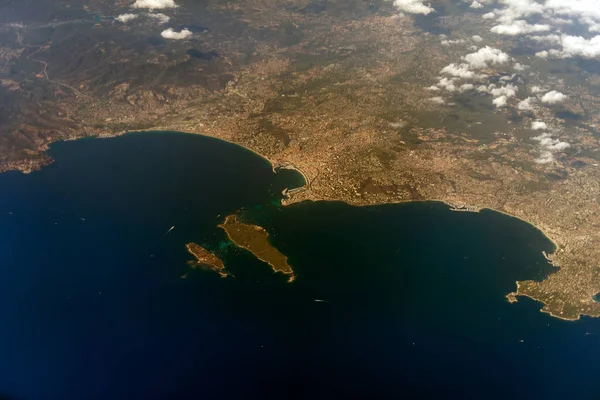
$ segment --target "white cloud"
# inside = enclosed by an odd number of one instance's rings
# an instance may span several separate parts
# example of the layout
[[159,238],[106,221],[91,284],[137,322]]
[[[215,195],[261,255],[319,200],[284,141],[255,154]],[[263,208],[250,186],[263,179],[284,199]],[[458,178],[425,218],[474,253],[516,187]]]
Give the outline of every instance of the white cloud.
[[571,147],[568,142],[563,142],[557,139],[553,139],[551,133],[543,133],[540,135],[531,139],[538,141],[542,147],[550,151],[556,151],[556,152],[565,150]]
[[496,98],[495,98],[492,103],[498,108],[506,106],[507,102],[507,96],[501,96]]
[[472,35],[472,40],[476,42],[480,42],[484,40],[483,39],[482,37],[478,35],[474,35],[473,37]]
[[548,151],[545,151],[541,153],[540,157],[534,160],[536,163],[541,164],[547,164],[552,162],[555,160],[553,155],[552,153]]
[[553,25],[571,25],[574,23],[573,20],[566,18],[568,19],[557,17],[551,17],[553,18],[548,18],[547,21],[549,22]]
[[136,0],[132,7],[133,8],[161,9],[168,8],[174,8],[178,7],[174,1],[175,0]]
[[[573,36],[563,35],[561,38],[562,51],[560,53],[560,57],[569,57],[580,56],[586,58],[595,58],[600,56],[600,34],[590,39],[586,39],[580,36]],[[600,4],[597,5],[600,9]]]
[[543,133],[538,136],[532,138],[532,139],[540,142],[545,139],[549,138],[552,136],[548,133],[547,132]]
[[559,44],[561,40],[560,36],[555,34],[550,34],[552,35],[540,36],[530,36],[529,39],[533,40],[539,43],[550,44]]
[[534,107],[532,103],[536,100],[535,99],[534,97],[529,97],[524,100],[518,103],[517,108],[522,111],[533,111]]
[[499,80],[504,82],[509,81],[515,78],[516,76],[516,74],[513,74],[509,76],[508,75],[502,76],[499,79]]
[[503,25],[510,26],[515,22],[534,15],[539,16],[540,24],[548,24],[559,27],[577,22],[587,27],[589,32],[600,32],[600,6],[597,0],[499,0],[497,1],[505,7],[497,11],[492,15],[487,14],[483,17],[489,19],[496,18],[499,23]]
[[469,83],[465,83],[460,86],[459,91],[462,92],[472,90],[474,89],[474,85]]
[[547,145],[546,147],[551,150],[554,151],[563,151],[571,147],[571,145],[570,144],[566,142],[562,142],[558,140],[557,140],[552,139],[552,144]]
[[168,30],[164,30],[161,34],[162,37],[168,39],[179,40],[186,39],[191,36],[192,36],[192,32],[191,31],[187,29],[183,29],[182,31],[178,32],[175,31],[171,28],[166,29]]
[[477,9],[484,7],[483,4],[482,4],[475,0],[471,3],[470,8]]
[[547,0],[545,4],[546,9],[556,14],[578,19],[580,23],[587,25],[591,31],[596,28],[600,20],[600,8],[598,2],[595,0]]
[[487,19],[492,19],[496,17],[496,14],[494,12],[490,12],[485,14],[482,16],[482,18]]
[[152,19],[153,19],[159,24],[165,24],[169,22],[170,21],[170,17],[164,14],[160,13],[155,13],[157,14],[151,13],[150,12],[147,16]]
[[486,46],[473,53],[468,54],[462,58],[473,68],[478,69],[485,68],[492,65],[500,65],[509,62],[511,58],[505,53],[498,49],[493,48]]
[[521,64],[517,62],[513,65],[513,69],[520,72],[524,71],[529,68],[529,66]]
[[434,85],[432,86],[431,86],[425,89],[432,91],[438,91],[442,90],[438,87]]
[[443,45],[450,46],[448,45],[455,44],[462,44],[466,43],[466,40],[462,39],[458,39],[456,40],[442,40],[441,43]]
[[457,65],[452,63],[442,69],[440,73],[444,74],[459,78],[468,79],[482,79],[487,76],[483,74],[478,74],[473,71],[469,69],[469,65],[464,63]]
[[530,92],[533,94],[539,93],[545,90],[540,87],[541,86],[533,86],[530,88]]
[[444,101],[443,97],[433,97],[429,99],[432,102],[439,104],[445,104],[445,99]]
[[139,17],[137,16],[139,15],[128,13],[124,13],[126,14],[122,14],[115,18],[115,20],[120,21],[118,22],[126,23]]
[[518,87],[514,85],[510,84],[507,85],[499,88],[495,88],[490,90],[490,94],[494,97],[506,96],[508,98],[514,97],[518,91]]
[[449,79],[444,77],[444,78],[439,79],[441,80],[437,83],[437,86],[448,91],[452,92],[456,90],[456,88],[454,84],[454,79]]
[[483,85],[479,86],[476,90],[481,93],[487,93],[491,94],[494,98],[492,102],[497,108],[503,107],[507,105],[508,99],[515,96],[518,90],[517,86],[510,84],[501,87],[497,87],[493,83],[487,86]]
[[600,57],[600,34],[589,39],[581,36],[561,35],[551,34],[553,35],[539,36],[531,36],[530,39],[542,44],[553,45],[557,45],[561,47],[561,49],[556,49],[542,50],[534,54],[538,57],[546,59],[550,56],[562,58],[580,57],[587,58],[595,58]]
[[530,24],[523,20],[517,20],[515,21],[511,21],[507,23],[497,25],[491,28],[491,32],[503,35],[508,35],[513,36],[520,35],[537,32],[545,32],[550,30],[552,28],[546,24]]
[[427,15],[430,13],[436,11],[430,6],[424,4],[423,0],[394,0],[393,4],[398,10],[412,14],[422,14]]
[[562,102],[568,97],[562,93],[561,93],[554,90],[547,93],[542,96],[541,101],[543,103],[550,104],[554,104]]
[[551,134],[546,132],[538,136],[532,138],[533,140],[538,141],[542,151],[539,158],[536,159],[535,162],[541,164],[546,164],[554,161],[553,153],[560,152],[566,150],[572,146],[567,142],[560,141],[559,139],[553,139]]
[[532,0],[500,0],[501,3],[506,5],[507,7],[497,12],[499,22],[507,23],[522,18],[537,14],[541,14],[545,11],[543,5]]
[[582,17],[581,20],[583,23],[588,25],[588,28],[589,32],[600,32],[600,22],[589,17]]
[[546,123],[542,121],[533,121],[531,127],[532,130],[543,130],[548,128]]

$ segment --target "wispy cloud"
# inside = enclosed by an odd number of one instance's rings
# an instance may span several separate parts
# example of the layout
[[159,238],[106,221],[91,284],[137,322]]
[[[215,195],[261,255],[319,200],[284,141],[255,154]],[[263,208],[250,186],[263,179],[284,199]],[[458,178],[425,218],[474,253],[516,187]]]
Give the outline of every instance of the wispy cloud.
[[506,23],[497,25],[491,28],[491,32],[503,35],[515,36],[520,35],[531,33],[542,32],[546,32],[551,30],[550,25],[546,24],[530,24],[524,20],[517,20]]
[[152,19],[159,24],[165,24],[169,22],[170,21],[170,17],[164,14],[160,13],[150,13],[146,16],[148,16],[148,18]]

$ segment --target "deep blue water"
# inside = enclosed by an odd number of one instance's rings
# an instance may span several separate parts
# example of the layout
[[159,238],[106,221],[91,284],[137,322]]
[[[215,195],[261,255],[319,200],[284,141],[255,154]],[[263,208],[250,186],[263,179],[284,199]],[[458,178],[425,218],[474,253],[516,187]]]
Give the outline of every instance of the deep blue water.
[[[540,305],[526,298],[510,305],[504,297],[519,279],[541,279],[552,270],[540,253],[553,247],[539,231],[523,222],[488,210],[478,214],[450,212],[444,204],[429,202],[359,208],[337,203],[306,203],[285,207],[277,206],[282,188],[299,184],[301,178],[291,170],[274,174],[266,161],[238,147],[209,138],[171,133],[154,133],[55,144],[50,151],[57,163],[29,175],[10,173],[0,175],[0,399],[163,399],[371,398],[600,399],[600,321],[586,318],[576,322],[561,321],[539,312]],[[216,226],[224,216],[241,208],[244,218],[267,227],[276,246],[288,256],[298,278],[291,284],[246,252],[227,245],[224,234]],[[189,271],[184,244],[191,240],[217,251],[236,278],[223,279],[208,271]]]

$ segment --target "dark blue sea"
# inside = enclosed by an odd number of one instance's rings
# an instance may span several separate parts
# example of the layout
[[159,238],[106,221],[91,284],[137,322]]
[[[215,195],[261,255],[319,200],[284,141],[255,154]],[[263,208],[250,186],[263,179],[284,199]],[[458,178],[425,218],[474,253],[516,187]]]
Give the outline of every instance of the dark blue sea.
[[[303,203],[280,207],[281,189],[302,185],[302,178],[292,170],[275,173],[264,159],[237,146],[204,137],[165,132],[58,143],[50,149],[56,163],[29,175],[13,172],[0,175],[0,399],[42,400],[121,399],[340,399],[351,398],[486,399],[600,399],[600,320],[561,321],[540,312],[540,304],[526,298],[510,305],[504,296],[515,289],[515,280],[542,279],[554,270],[541,255],[554,247],[537,229],[519,220],[487,210],[478,214],[451,212],[443,203],[427,202],[358,208],[335,202]],[[273,244],[287,256],[298,277],[292,284],[247,252],[231,245],[217,225],[232,212],[269,230]],[[223,279],[211,271],[190,270],[185,244],[191,241],[202,244],[219,255],[236,278]]]

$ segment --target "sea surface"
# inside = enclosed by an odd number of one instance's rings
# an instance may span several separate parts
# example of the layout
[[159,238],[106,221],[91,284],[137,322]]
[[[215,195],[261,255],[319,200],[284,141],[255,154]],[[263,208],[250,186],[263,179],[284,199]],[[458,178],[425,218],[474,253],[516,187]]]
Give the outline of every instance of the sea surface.
[[[302,177],[292,170],[274,173],[269,163],[248,150],[211,138],[167,132],[159,132],[59,143],[50,148],[56,163],[28,175],[15,172],[0,174],[0,399],[326,399],[347,398],[600,399],[600,320],[563,321],[539,312],[540,304],[525,298],[511,305],[504,296],[515,289],[515,280],[541,279],[554,270],[541,255],[554,245],[537,229],[519,220],[488,210],[478,213],[451,212],[443,203],[427,202],[357,208],[336,202],[310,202],[280,207],[282,189],[302,185]],[[275,246],[287,256],[298,277],[293,284],[245,251],[232,246],[217,226],[226,215],[238,211],[246,221],[266,227]],[[235,277],[222,279],[214,272],[190,269],[185,244],[192,241],[205,246],[220,256]]]

